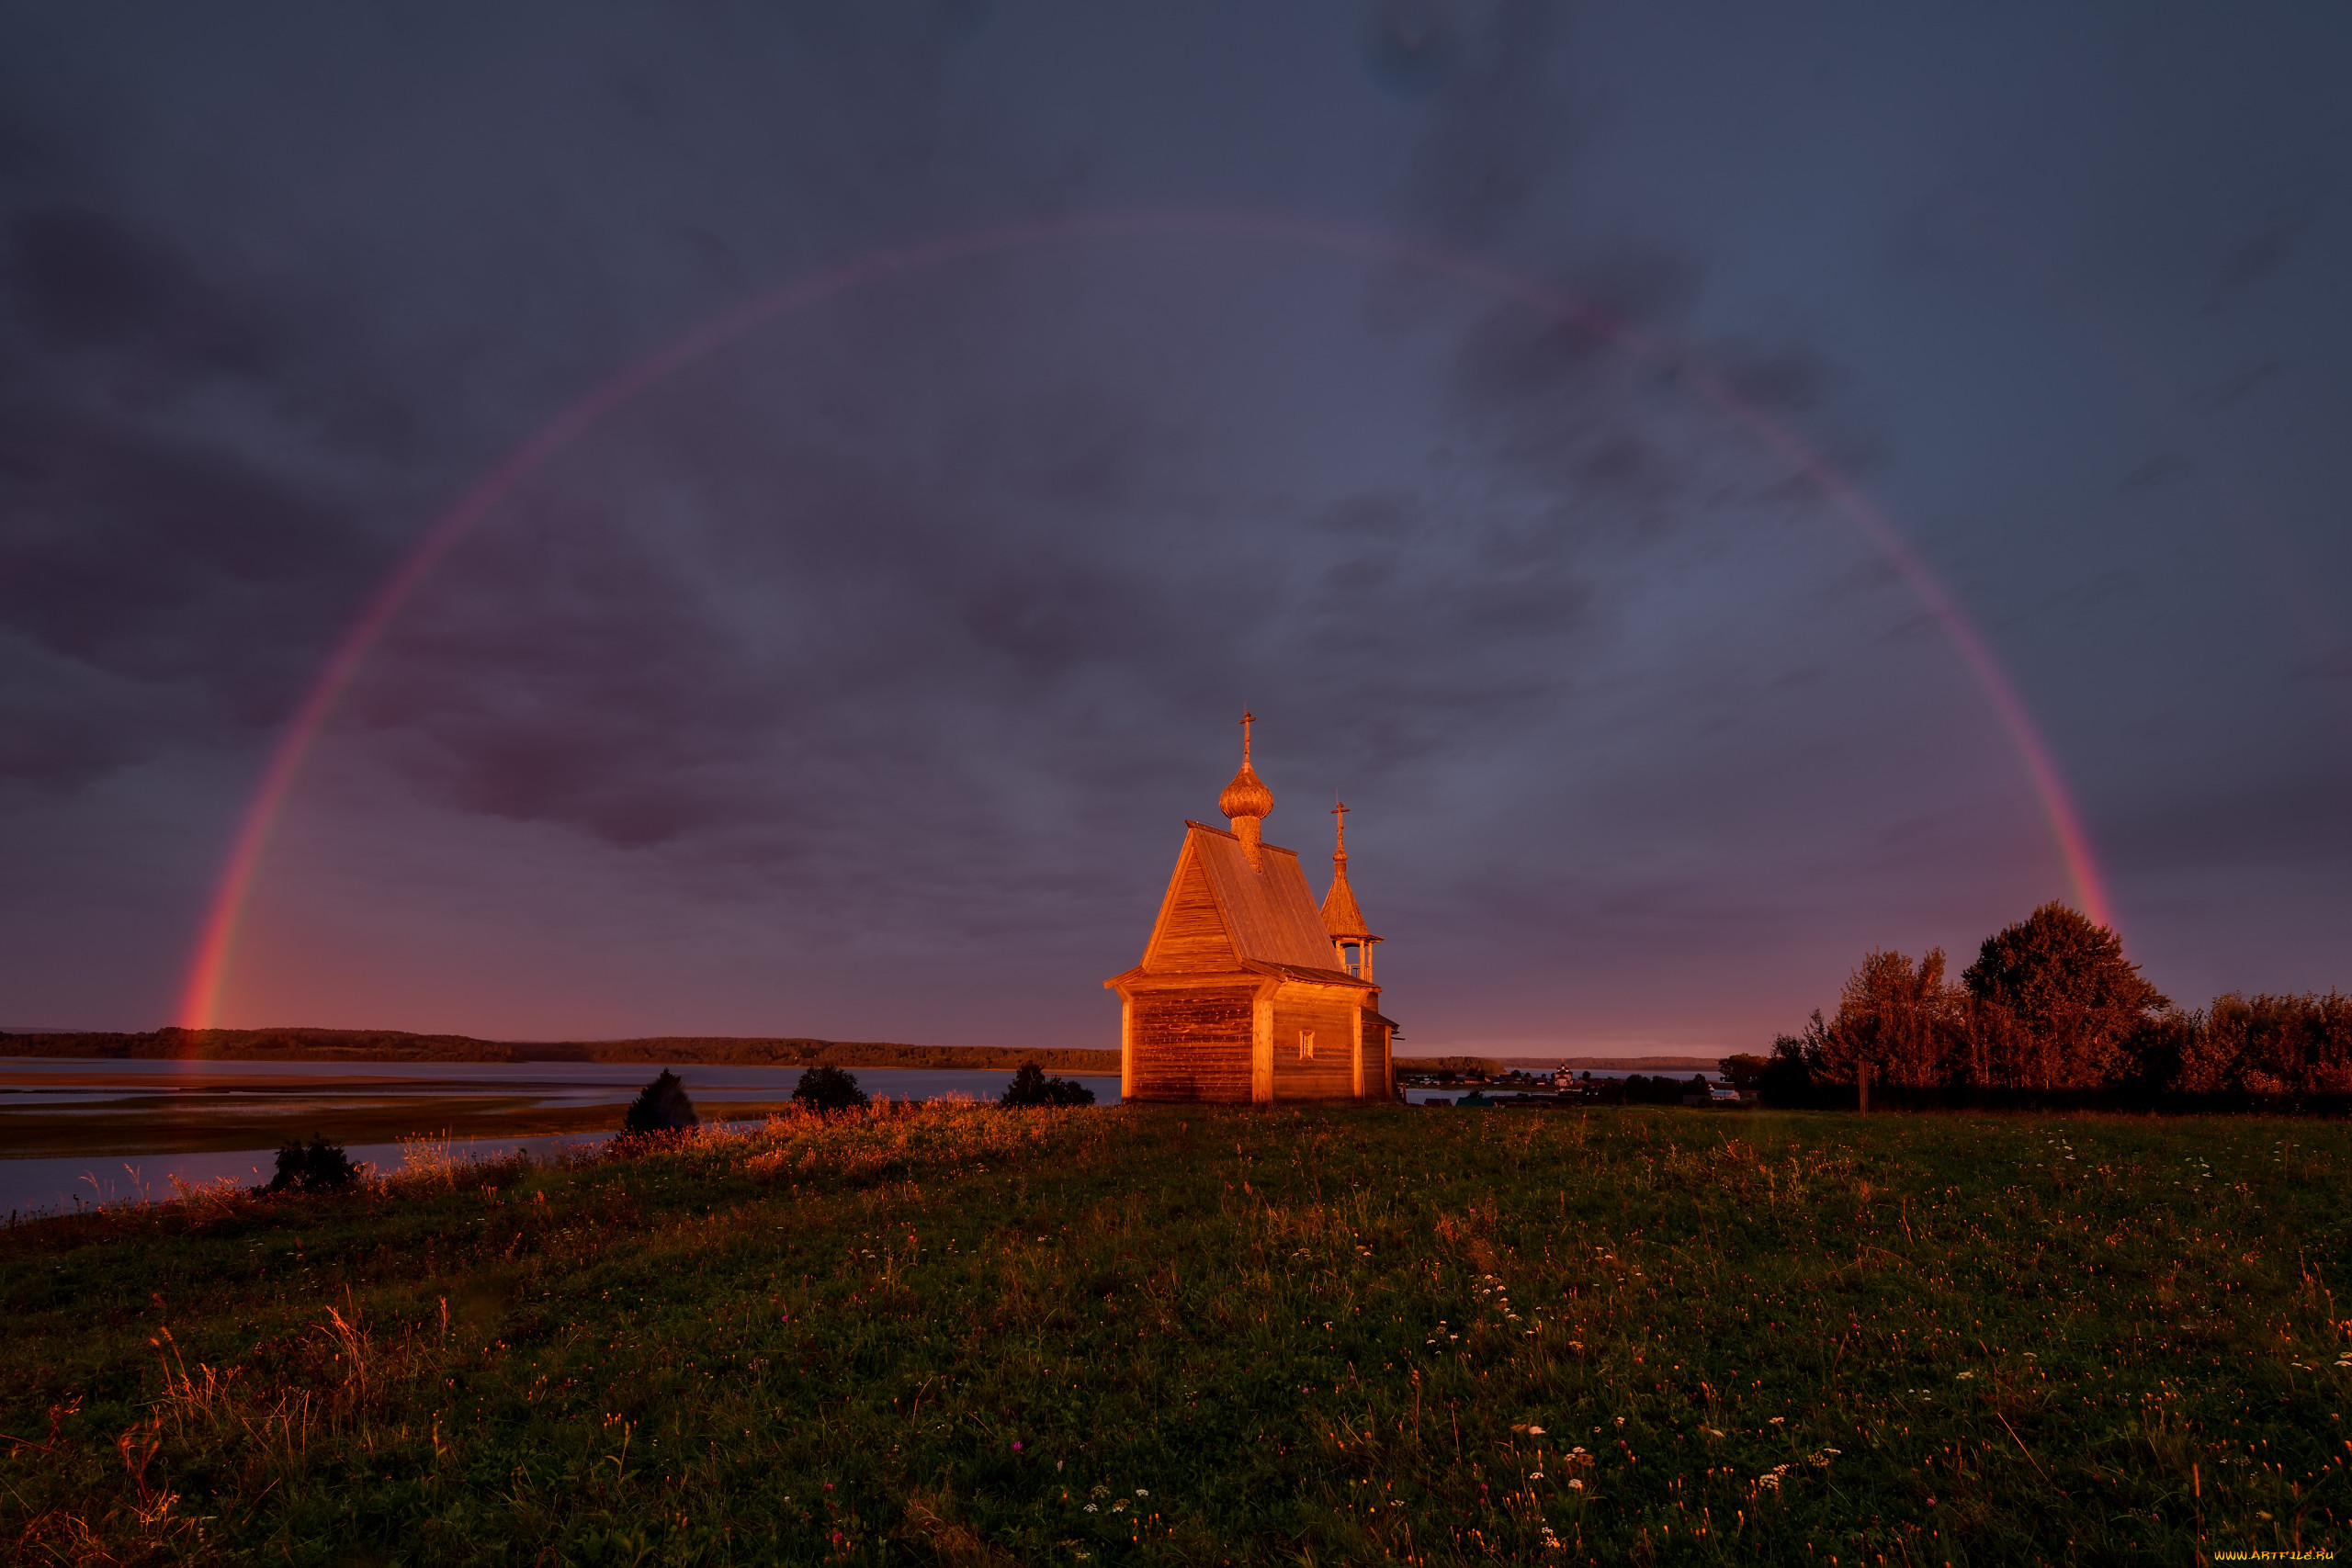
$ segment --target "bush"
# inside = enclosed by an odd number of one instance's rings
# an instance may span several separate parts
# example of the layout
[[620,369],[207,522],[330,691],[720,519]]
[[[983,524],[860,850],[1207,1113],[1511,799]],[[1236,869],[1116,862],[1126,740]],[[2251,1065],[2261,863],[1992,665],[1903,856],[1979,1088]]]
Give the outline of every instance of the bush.
[[999,1104],[1011,1108],[1047,1106],[1091,1106],[1097,1101],[1094,1092],[1081,1084],[1057,1077],[1048,1078],[1035,1062],[1023,1064],[999,1100]]
[[682,1082],[674,1073],[666,1068],[644,1089],[625,1111],[623,1132],[627,1134],[643,1135],[679,1132],[697,1127],[701,1121]]
[[360,1174],[341,1145],[328,1145],[315,1135],[307,1146],[295,1140],[278,1151],[274,1177],[263,1190],[271,1194],[289,1190],[305,1193],[341,1190],[353,1185]]
[[854,1075],[841,1068],[829,1066],[807,1068],[792,1096],[793,1100],[805,1109],[823,1112],[866,1108],[871,1099],[859,1086]]

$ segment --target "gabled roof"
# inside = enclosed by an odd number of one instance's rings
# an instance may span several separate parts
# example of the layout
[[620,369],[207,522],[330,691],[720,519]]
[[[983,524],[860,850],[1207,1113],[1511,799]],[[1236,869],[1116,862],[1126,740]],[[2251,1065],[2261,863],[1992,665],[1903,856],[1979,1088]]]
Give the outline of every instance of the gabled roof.
[[1243,960],[1326,970],[1335,968],[1331,946],[1295,852],[1261,844],[1260,864],[1253,867],[1241,840],[1228,831],[1188,820],[1187,852],[1195,855],[1206,874],[1238,955]]
[[1331,942],[1294,851],[1261,844],[1259,864],[1253,866],[1242,840],[1224,829],[1188,820],[1186,837],[1139,973],[1231,968],[1374,988],[1336,966]]

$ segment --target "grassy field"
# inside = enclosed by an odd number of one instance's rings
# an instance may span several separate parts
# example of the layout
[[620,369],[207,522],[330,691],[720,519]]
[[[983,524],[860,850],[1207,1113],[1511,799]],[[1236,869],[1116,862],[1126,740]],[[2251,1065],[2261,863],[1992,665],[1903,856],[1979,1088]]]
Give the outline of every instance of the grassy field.
[[0,1241],[0,1551],[17,1562],[2178,1562],[2346,1541],[2349,1302],[2337,1304],[2352,1127],[2312,1122],[1848,1116],[1634,1109],[1548,1113],[1390,1110],[1268,1114],[1130,1110],[1016,1113],[955,1104],[770,1129],[565,1168],[422,1171],[352,1198],[259,1201],[225,1195],[16,1229]]

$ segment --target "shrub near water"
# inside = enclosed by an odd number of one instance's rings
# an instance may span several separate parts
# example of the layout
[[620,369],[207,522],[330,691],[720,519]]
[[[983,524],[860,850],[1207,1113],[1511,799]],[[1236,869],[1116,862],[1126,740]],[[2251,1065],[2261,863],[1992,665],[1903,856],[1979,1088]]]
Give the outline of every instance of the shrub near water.
[[2337,1207],[2352,1137],[2340,1123],[1851,1117],[1632,1109],[1587,1113],[1069,1111],[939,1106],[783,1119],[745,1136],[698,1133],[639,1156],[548,1169],[514,1163],[334,1200],[231,1198],[51,1222],[8,1234],[0,1257],[0,1428],[12,1436],[0,1519],[14,1558],[459,1562],[1038,1561],[2188,1562],[2200,1550],[2343,1546],[2346,1306],[2330,1295],[2346,1236]]
[[665,1068],[639,1092],[624,1112],[622,1131],[625,1135],[646,1136],[683,1132],[699,1126],[700,1117],[676,1073]]
[[1047,1077],[1037,1063],[1024,1063],[999,1097],[998,1103],[1007,1108],[1065,1107],[1092,1106],[1097,1100],[1093,1091],[1081,1084],[1057,1077]]

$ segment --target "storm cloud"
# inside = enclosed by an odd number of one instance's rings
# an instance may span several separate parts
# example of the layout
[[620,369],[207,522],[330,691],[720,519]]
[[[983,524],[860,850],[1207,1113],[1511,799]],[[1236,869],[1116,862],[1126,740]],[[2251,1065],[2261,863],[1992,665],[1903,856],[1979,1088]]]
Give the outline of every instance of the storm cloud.
[[1283,17],[1239,8],[1117,17],[919,6],[415,11],[363,21],[270,6],[107,28],[62,12],[10,20],[0,71],[0,839],[12,865],[0,1025],[164,1022],[238,812],[322,663],[407,555],[506,457],[616,377],[797,281],[838,279],[637,385],[506,486],[392,616],[321,730],[263,862],[222,1019],[550,1034],[708,1032],[1088,1044],[1110,1026],[1098,979],[1133,961],[1184,817],[1209,818],[1252,709],[1279,840],[1319,863],[1335,792],[1351,802],[1352,864],[1411,1047],[1751,1047],[1828,997],[1867,945],[1958,951],[2070,885],[2016,750],[1942,624],[1804,457],[1862,488],[2006,666],[2081,804],[2129,944],[2168,993],[2342,984],[2352,712],[2345,615],[2319,584],[2344,570],[2345,256],[2343,28],[2293,15],[2037,19],[1866,19],[1429,3]]

